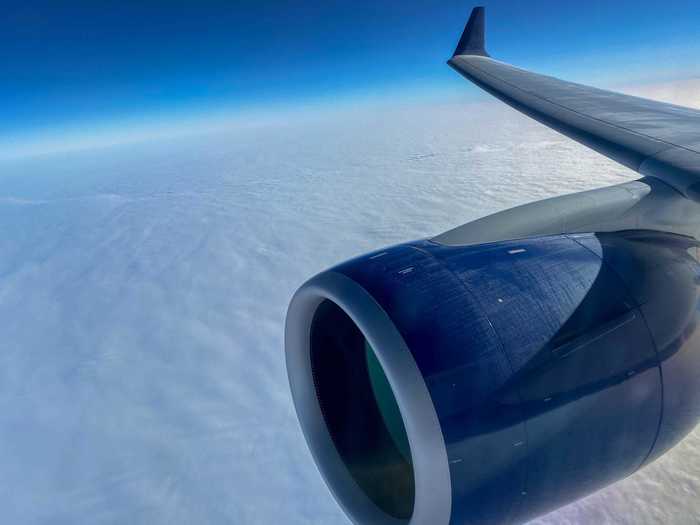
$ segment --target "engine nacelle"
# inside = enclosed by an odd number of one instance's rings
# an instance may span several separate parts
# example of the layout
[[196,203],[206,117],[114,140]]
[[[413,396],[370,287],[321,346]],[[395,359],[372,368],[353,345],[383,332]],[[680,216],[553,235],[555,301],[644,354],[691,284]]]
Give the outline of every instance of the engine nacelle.
[[346,262],[309,280],[297,293],[290,304],[286,329],[287,365],[296,410],[315,460],[336,499],[356,523],[473,524],[518,522],[545,513],[627,476],[667,450],[693,428],[700,415],[700,340],[697,332],[699,271],[695,241],[685,236],[646,231],[559,235],[470,246],[445,246],[427,240],[401,245]]

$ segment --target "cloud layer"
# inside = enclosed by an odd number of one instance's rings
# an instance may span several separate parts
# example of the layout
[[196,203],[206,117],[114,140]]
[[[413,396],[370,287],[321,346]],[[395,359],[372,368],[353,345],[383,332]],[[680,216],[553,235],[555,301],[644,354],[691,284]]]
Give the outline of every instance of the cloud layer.
[[[348,523],[326,490],[305,446],[291,404],[284,366],[282,335],[285,310],[291,294],[307,277],[341,260],[392,243],[429,236],[491,212],[535,199],[632,180],[632,173],[503,108],[489,104],[446,104],[362,108],[292,121],[240,127],[207,136],[4,163],[0,219],[5,232],[0,241],[0,437],[0,515],[5,523],[260,523]],[[550,516],[537,523],[679,523],[698,512],[696,497],[700,490],[700,435],[696,433],[663,459],[630,478]]]

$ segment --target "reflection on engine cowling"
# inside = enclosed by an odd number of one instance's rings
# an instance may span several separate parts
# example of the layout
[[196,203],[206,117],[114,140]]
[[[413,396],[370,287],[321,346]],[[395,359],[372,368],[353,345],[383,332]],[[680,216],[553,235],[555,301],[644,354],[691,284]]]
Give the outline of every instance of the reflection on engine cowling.
[[427,385],[447,447],[452,488],[451,523],[500,523],[524,520],[565,504],[628,475],[665,452],[693,428],[700,414],[700,340],[697,332],[699,275],[695,241],[683,236],[647,231],[563,235],[471,246],[444,246],[428,241],[406,244],[350,261],[334,268],[359,284],[381,305],[404,339]]

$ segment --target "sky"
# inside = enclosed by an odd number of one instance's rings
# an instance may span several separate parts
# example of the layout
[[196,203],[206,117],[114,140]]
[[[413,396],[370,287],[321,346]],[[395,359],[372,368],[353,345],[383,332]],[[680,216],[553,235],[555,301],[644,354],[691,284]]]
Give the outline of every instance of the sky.
[[[309,2],[209,1],[16,1],[4,2],[0,26],[0,102],[0,151],[35,143],[87,143],[116,135],[139,136],[190,128],[235,114],[255,119],[258,114],[389,98],[460,96],[482,97],[445,65],[474,3],[461,0],[427,1],[378,0],[371,2],[329,0]],[[689,0],[633,0],[576,2],[487,0],[488,50],[496,57],[528,68],[600,85],[626,84],[700,76],[700,69],[694,60],[700,50],[700,3]]]

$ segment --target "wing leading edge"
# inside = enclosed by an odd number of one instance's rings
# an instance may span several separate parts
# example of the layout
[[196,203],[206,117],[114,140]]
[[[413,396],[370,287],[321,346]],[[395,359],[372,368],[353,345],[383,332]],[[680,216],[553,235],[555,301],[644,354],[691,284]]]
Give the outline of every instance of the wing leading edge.
[[466,78],[508,105],[555,130],[646,176],[654,176],[666,182],[691,199],[700,201],[700,111],[564,81],[551,77],[530,72],[493,59],[485,51],[485,15],[483,7],[477,7],[473,11],[455,53],[447,63]]

